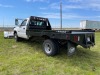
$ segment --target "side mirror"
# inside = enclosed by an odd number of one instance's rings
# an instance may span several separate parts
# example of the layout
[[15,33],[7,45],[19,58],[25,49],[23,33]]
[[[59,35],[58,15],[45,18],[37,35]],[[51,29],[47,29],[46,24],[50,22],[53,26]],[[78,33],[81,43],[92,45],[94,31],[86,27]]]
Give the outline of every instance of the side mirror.
[[19,25],[18,19],[15,19],[15,25]]

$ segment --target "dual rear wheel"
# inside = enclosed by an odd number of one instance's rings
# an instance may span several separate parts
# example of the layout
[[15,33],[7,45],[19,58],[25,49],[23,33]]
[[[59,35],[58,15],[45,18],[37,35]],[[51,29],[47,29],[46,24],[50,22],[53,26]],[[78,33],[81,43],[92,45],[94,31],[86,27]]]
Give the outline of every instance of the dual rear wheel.
[[[44,53],[49,56],[53,56],[57,54],[58,52],[59,54],[59,46],[57,41],[49,39],[48,39],[44,41],[43,46]],[[72,56],[74,54],[76,50],[76,46],[70,42],[68,42],[67,45],[67,54],[68,56]]]
[[59,47],[56,41],[48,39],[49,40],[45,40],[43,44],[43,49],[45,54],[49,56],[53,56],[57,54],[59,50]]

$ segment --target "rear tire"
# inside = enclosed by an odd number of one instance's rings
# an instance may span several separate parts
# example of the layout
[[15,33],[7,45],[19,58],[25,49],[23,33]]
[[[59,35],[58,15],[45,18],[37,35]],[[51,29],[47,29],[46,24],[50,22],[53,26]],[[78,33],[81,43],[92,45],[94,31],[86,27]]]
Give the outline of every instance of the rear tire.
[[74,55],[76,51],[76,47],[73,43],[69,42],[68,41],[67,48],[67,55],[70,56]]
[[20,40],[20,39],[17,34],[18,33],[14,33],[14,37],[16,42],[19,42]]
[[45,54],[49,56],[53,56],[57,54],[58,52],[58,48],[57,44],[54,40],[48,39],[49,40],[45,40],[43,44],[43,49]]

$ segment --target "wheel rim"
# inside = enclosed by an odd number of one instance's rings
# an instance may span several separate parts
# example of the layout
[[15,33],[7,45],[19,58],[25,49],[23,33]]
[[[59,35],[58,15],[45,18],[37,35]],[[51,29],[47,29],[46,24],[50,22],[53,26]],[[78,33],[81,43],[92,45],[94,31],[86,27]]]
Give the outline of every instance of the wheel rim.
[[69,50],[69,53],[74,53],[75,51],[75,47],[71,47]]
[[46,43],[45,46],[45,52],[49,54],[52,52],[52,48],[50,44],[48,43]]
[[16,40],[17,36],[16,33],[14,37],[15,37]]
[[15,33],[14,37],[17,42],[17,34]]

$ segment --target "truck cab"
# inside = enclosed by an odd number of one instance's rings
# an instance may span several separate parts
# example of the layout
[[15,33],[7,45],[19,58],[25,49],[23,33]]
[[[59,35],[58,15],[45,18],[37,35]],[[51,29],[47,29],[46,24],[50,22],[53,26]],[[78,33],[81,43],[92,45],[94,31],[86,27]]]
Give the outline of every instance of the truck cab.
[[[51,30],[51,26],[47,18],[43,18],[31,16],[30,18],[22,19],[17,19],[19,18],[15,19],[15,25],[16,25],[18,26],[14,28],[14,33],[17,33],[17,36],[21,38],[28,39],[29,39],[29,37],[26,33],[27,29],[32,30]],[[19,24],[19,20],[22,20],[21,24]]]

